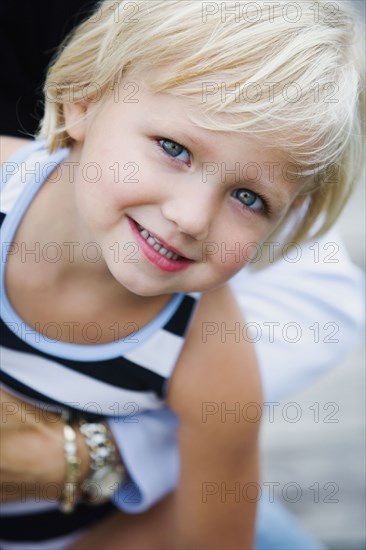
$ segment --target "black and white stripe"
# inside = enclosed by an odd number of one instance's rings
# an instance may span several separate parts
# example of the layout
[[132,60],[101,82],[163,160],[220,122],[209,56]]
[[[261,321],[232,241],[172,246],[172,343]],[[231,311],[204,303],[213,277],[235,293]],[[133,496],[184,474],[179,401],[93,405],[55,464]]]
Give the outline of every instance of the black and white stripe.
[[[86,416],[123,417],[129,415],[165,407],[165,391],[184,344],[184,338],[200,294],[177,295],[168,306],[153,322],[135,333],[132,345],[119,341],[108,344],[84,346],[57,341],[53,345],[27,327],[25,331],[20,330],[24,324],[8,302],[3,287],[1,319],[2,344],[1,351],[1,379],[8,389],[26,400],[54,410],[68,408],[81,412]],[[35,548],[60,549],[67,546],[66,541],[75,534],[114,509],[113,504],[94,507],[79,505],[72,515],[64,515],[59,512],[56,504],[37,503],[26,500],[17,505],[7,504],[2,507],[2,533],[0,545],[3,549]],[[15,170],[16,166],[10,165],[15,172],[6,183],[2,198],[1,230],[3,238],[1,281],[3,285],[7,251],[19,223],[41,184],[32,173],[37,168],[38,173],[43,173],[42,166],[62,161],[66,154],[61,150],[50,156],[45,151],[42,143],[35,143],[25,151],[30,157],[23,159],[17,154],[17,166],[24,166],[26,170]]]

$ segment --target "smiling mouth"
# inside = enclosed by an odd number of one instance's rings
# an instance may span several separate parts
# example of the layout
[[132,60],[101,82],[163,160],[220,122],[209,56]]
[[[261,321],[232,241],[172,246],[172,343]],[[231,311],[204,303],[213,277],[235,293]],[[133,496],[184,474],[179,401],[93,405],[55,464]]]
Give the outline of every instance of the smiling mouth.
[[184,257],[177,254],[173,251],[168,249],[153,236],[149,232],[149,231],[142,226],[136,223],[137,228],[140,234],[147,242],[153,248],[161,255],[171,260],[175,261],[185,259]]

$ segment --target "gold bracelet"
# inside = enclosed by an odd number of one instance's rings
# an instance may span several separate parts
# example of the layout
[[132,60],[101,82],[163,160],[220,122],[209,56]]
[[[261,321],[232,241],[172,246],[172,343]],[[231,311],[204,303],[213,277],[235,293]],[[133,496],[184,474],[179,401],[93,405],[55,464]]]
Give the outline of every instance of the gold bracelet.
[[79,422],[79,428],[85,442],[89,449],[90,462],[89,477],[82,482],[81,487],[81,491],[84,501],[90,504],[98,505],[111,499],[124,480],[125,476],[125,470],[115,445],[112,439],[112,435],[105,419],[98,419],[92,423],[80,417]]
[[63,430],[64,434],[64,453],[66,464],[65,478],[63,490],[59,502],[59,507],[60,511],[67,514],[74,511],[78,494],[78,485],[80,460],[77,455],[76,433],[72,426],[71,416],[69,411],[64,411],[62,414],[62,418],[65,422]]

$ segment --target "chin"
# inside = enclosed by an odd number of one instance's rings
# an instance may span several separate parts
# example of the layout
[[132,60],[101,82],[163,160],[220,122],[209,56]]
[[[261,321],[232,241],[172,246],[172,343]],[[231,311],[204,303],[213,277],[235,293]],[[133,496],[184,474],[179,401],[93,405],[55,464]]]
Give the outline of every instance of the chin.
[[128,280],[127,281],[122,278],[116,277],[117,282],[123,286],[125,290],[137,296],[144,297],[152,297],[172,293],[167,290],[162,290],[161,285],[155,287],[145,281],[138,281],[138,279]]
[[159,291],[155,291],[151,289],[141,288],[132,287],[130,288],[126,286],[125,287],[126,289],[137,296],[144,297],[153,297],[161,295],[170,294],[170,292]]

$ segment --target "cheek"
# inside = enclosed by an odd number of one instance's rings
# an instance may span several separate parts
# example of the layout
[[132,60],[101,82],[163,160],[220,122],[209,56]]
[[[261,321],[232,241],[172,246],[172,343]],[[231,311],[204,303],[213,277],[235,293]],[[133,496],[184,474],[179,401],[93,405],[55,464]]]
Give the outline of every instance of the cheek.
[[256,222],[249,219],[247,223],[243,223],[239,231],[237,224],[229,228],[226,226],[222,232],[216,233],[222,235],[226,234],[232,236],[225,239],[212,239],[211,243],[206,243],[203,247],[203,262],[207,256],[207,261],[210,261],[219,278],[223,280],[227,280],[233,276],[247,264],[258,259],[261,255],[261,250],[260,243],[265,239],[265,235],[268,231],[260,221]]
[[217,256],[216,263],[217,273],[221,281],[227,281],[231,278],[246,265],[247,261],[245,258],[245,252],[242,247],[238,243],[233,249],[229,251],[223,247],[221,249]]
[[75,188],[75,198],[77,207],[81,217],[87,224],[102,229],[115,222],[121,207],[121,200],[118,192],[117,185],[106,181],[102,173],[96,181],[92,181],[89,177],[85,178],[82,174],[81,177],[76,183]]
[[209,243],[207,251],[204,251],[203,257],[205,262],[205,256],[207,257],[207,261],[210,261],[212,267],[215,271],[215,275],[220,282],[227,281],[239,271],[248,261],[246,246],[238,241],[229,244],[224,242],[218,243]]

